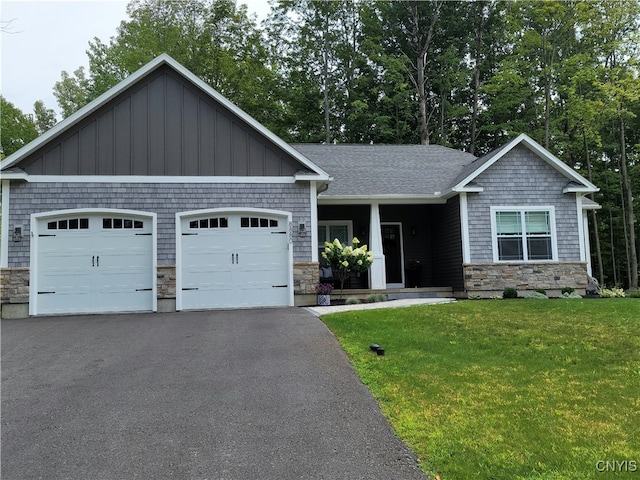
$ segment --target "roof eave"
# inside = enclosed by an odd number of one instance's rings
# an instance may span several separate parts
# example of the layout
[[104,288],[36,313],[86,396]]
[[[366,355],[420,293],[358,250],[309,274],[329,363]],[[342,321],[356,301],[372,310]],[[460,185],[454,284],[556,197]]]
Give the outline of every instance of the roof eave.
[[602,205],[595,203],[593,204],[586,204],[588,205],[583,204],[582,206],[582,210],[598,210],[602,208]]
[[438,194],[418,195],[404,195],[390,194],[368,195],[326,195],[320,194],[318,197],[318,204],[328,205],[349,204],[368,204],[366,205],[375,204],[441,204],[446,203],[446,199],[441,196],[438,191]]
[[330,182],[334,179],[326,173],[322,174],[318,173],[311,173],[303,172],[294,174],[295,181],[314,181]]
[[599,191],[600,189],[596,187],[591,188],[587,186],[567,186],[563,188],[563,193],[595,193]]

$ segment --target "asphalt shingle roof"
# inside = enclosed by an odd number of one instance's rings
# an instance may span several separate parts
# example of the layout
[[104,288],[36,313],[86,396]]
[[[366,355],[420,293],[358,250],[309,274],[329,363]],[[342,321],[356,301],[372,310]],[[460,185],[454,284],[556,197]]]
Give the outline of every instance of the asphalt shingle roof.
[[446,191],[459,176],[465,167],[477,159],[472,154],[436,145],[386,145],[318,144],[292,144],[294,148],[333,177],[328,190],[322,194],[323,197],[340,196],[370,196],[381,195],[398,196],[427,195]]

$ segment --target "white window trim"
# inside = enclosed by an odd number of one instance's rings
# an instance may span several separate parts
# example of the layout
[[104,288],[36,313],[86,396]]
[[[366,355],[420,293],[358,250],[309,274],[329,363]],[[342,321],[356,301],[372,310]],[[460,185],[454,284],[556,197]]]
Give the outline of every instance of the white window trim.
[[[347,231],[348,243],[353,239],[353,220],[328,220],[326,221],[318,221],[318,227],[325,226],[342,226],[347,225]],[[318,238],[318,249],[324,248],[324,241],[333,241],[333,239],[324,239]]]
[[[546,206],[490,206],[491,218],[491,230],[493,257],[494,263],[518,263],[522,264],[533,263],[558,262],[557,238],[555,214],[555,206],[544,205]],[[520,212],[524,228],[524,212],[541,212],[539,211],[549,212],[551,236],[551,248],[552,258],[543,260],[530,260],[526,259],[526,254],[524,260],[500,260],[499,256],[496,217],[496,212]],[[525,231],[523,228],[523,252],[528,254],[525,240]]]

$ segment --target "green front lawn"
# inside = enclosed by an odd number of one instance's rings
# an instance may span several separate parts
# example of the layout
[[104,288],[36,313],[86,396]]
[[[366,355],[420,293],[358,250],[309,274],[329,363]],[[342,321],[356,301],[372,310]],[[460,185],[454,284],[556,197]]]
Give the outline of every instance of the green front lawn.
[[[445,479],[577,479],[640,478],[640,299],[542,300],[514,300],[472,301],[394,309],[355,311],[324,316],[323,320],[334,333],[349,356],[357,372],[376,398],[397,433],[419,456],[424,472]],[[373,342],[386,349],[386,356],[377,356],[368,349]]]

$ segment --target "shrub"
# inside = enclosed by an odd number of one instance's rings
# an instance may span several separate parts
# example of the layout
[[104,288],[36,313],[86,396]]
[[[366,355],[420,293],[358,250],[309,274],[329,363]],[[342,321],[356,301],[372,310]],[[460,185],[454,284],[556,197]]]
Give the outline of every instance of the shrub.
[[637,290],[628,290],[626,293],[626,297],[633,298],[640,298],[640,289],[635,289]]
[[368,270],[373,261],[373,253],[367,250],[367,245],[358,247],[360,242],[355,236],[352,241],[352,246],[344,245],[336,238],[333,242],[325,242],[325,248],[322,253],[322,257],[332,268],[334,275],[340,280],[340,296],[342,297],[344,286],[344,282],[354,273],[364,272]]
[[563,295],[563,297],[565,293],[568,294],[574,293],[575,291],[575,289],[571,287],[565,287],[563,288],[562,288],[561,292]]
[[350,297],[346,299],[346,304],[348,305],[352,305],[359,304],[360,302],[360,300],[354,297]]
[[536,290],[534,290],[525,297],[525,298],[530,299],[548,299],[547,295],[540,292]]
[[538,289],[534,289],[535,292],[540,293],[546,296],[547,296],[547,294],[546,290],[545,290],[541,288],[536,288]]
[[576,291],[572,291],[570,292],[566,292],[562,293],[562,298],[573,299],[581,299],[584,297],[574,292]]
[[383,302],[388,300],[387,296],[383,294],[370,294],[366,299],[367,303],[372,303]]
[[610,289],[604,288],[601,289],[600,296],[603,298],[621,298],[625,297],[625,293],[623,289],[618,287],[614,287]]
[[514,288],[508,287],[504,289],[503,294],[503,298],[506,299],[518,298],[518,293],[516,289]]

